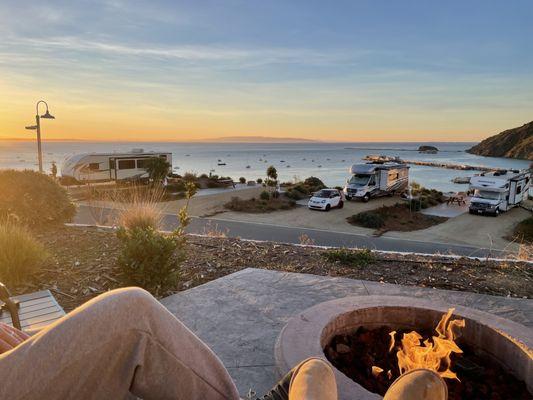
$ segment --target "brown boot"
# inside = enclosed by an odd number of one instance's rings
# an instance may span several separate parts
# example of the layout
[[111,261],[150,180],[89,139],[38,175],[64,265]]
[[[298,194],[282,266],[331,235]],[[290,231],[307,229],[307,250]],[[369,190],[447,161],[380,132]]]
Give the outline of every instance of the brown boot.
[[384,400],[447,400],[448,396],[447,386],[443,379],[434,371],[426,369],[416,369],[405,373],[396,379],[389,388],[384,396]]
[[289,394],[289,400],[337,400],[337,389],[336,382],[333,370],[327,362],[318,358],[311,358],[302,362],[295,368],[290,385]]

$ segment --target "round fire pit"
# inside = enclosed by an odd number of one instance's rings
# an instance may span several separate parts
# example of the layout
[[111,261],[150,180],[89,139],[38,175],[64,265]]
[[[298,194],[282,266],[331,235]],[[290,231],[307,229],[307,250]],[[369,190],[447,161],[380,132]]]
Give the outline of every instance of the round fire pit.
[[[328,361],[323,350],[335,336],[352,333],[361,327],[372,329],[387,326],[393,329],[432,330],[451,305],[422,299],[394,296],[362,296],[344,298],[321,303],[304,311],[290,319],[278,337],[275,351],[277,366],[280,374],[284,374],[301,361],[309,357],[318,357]],[[461,339],[476,353],[488,358],[518,379],[524,381],[529,391],[533,394],[533,330],[522,325],[481,311],[465,307],[455,306],[454,317],[464,319],[466,323]],[[339,394],[339,400],[368,399],[381,399],[380,395],[369,391],[334,367]]]

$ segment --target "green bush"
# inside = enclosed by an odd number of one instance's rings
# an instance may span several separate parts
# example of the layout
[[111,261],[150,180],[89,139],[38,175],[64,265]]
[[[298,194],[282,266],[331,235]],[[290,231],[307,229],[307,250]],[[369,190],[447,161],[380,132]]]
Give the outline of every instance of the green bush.
[[267,201],[269,200],[271,196],[269,192],[267,191],[262,191],[260,195],[260,199],[263,200]]
[[240,177],[239,180],[240,183],[242,184],[246,183],[246,178],[244,177]]
[[375,262],[375,257],[369,249],[357,250],[351,250],[343,248],[337,249],[328,250],[323,253],[323,257],[330,262],[338,262],[345,265],[363,267]]
[[378,229],[385,225],[385,220],[383,216],[375,212],[371,211],[362,212],[352,216],[351,219],[355,222],[359,224],[364,227]]
[[151,179],[155,182],[161,182],[171,171],[172,166],[165,158],[159,157],[151,157],[145,161],[144,159],[145,168],[148,173],[150,179]]
[[151,291],[157,290],[176,283],[179,276],[178,265],[179,267],[179,259],[175,255],[178,245],[178,241],[174,235],[165,235],[151,228],[137,228],[131,229],[119,228],[117,235],[122,246],[122,250],[118,260],[118,264],[126,278],[129,284],[139,286]]
[[263,183],[263,179],[262,178],[259,178],[255,181],[259,184],[262,184]]
[[326,186],[319,178],[315,177],[308,177],[308,178],[304,180],[304,185],[307,186],[309,191],[311,192],[315,192],[322,189],[326,188]]
[[294,189],[295,188],[290,188],[285,192],[285,196],[293,200],[300,200],[306,197],[306,195],[305,195],[299,191]]
[[42,244],[36,240],[26,228],[12,223],[0,224],[0,280],[8,284],[17,284],[27,279],[31,274],[37,270],[48,257],[48,254]]
[[21,171],[9,170],[1,170],[0,175],[0,187],[2,191],[0,198],[0,220],[14,220],[27,225],[40,225],[54,223],[62,223],[70,221],[75,216],[75,207],[69,198],[65,189],[58,184],[52,177],[30,170]]

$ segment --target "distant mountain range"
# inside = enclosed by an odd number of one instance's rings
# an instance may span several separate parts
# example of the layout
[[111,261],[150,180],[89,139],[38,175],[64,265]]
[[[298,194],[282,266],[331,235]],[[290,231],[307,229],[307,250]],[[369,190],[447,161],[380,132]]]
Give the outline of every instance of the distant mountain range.
[[243,143],[289,143],[312,142],[317,142],[319,141],[308,139],[294,138],[278,137],[256,136],[226,136],[228,137],[223,137],[211,139],[205,139],[202,141],[215,142],[220,142]]
[[533,121],[519,127],[510,129],[488,138],[476,145],[466,151],[470,153],[484,156],[513,158],[522,159],[533,160]]

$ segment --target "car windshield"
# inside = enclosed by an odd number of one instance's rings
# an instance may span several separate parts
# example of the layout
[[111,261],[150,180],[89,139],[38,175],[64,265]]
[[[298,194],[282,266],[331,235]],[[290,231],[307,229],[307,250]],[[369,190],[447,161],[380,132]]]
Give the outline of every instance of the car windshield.
[[370,175],[366,174],[354,174],[348,181],[349,185],[361,186],[365,186],[368,182],[370,178]]
[[313,197],[324,198],[329,198],[332,193],[333,195],[333,191],[329,190],[321,190],[317,192],[313,195]]
[[500,193],[498,192],[488,191],[476,189],[474,193],[474,197],[486,199],[495,200],[499,200],[500,198]]

